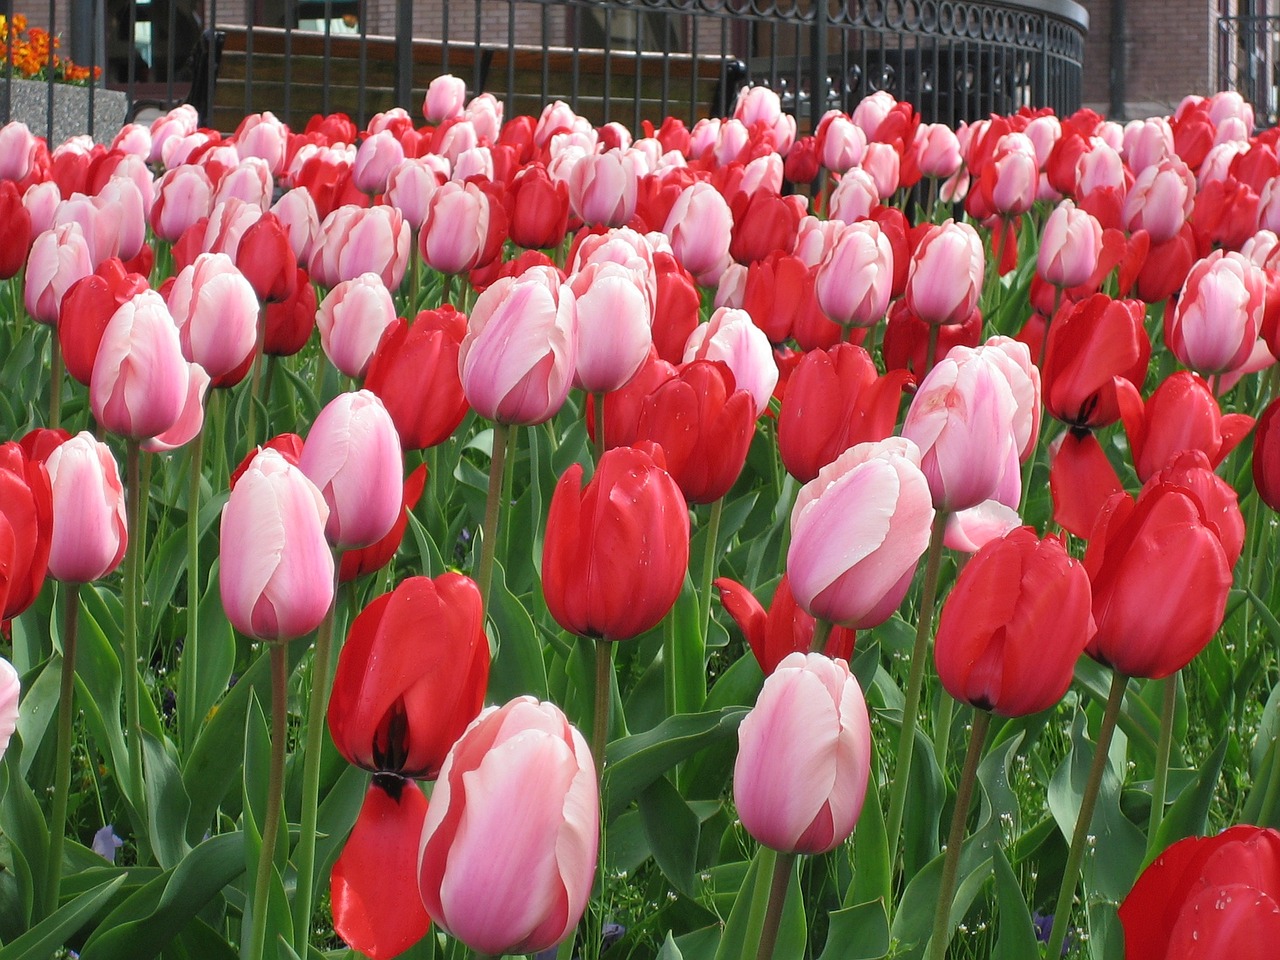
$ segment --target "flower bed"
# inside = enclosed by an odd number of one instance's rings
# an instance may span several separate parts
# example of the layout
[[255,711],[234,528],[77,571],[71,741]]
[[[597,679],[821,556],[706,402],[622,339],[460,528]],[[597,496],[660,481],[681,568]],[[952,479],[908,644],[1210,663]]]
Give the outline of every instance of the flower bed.
[[746,90],[731,120],[595,130],[558,102],[535,117],[504,118],[498,101],[441,77],[426,96],[424,128],[399,109],[359,130],[338,114],[294,132],[266,113],[223,139],[183,107],[102,147],[75,138],[51,150],[19,123],[0,128],[4,381],[0,563],[8,660],[0,662],[1,957],[20,955],[372,956],[957,957],[1261,955],[1277,894],[1276,613],[1270,510],[1278,504],[1276,141],[1233,94],[1187,99],[1174,117],[1118,126],[1084,110],[1066,119],[1029,111],[949,131],[880,93],[801,139],[769,90]]

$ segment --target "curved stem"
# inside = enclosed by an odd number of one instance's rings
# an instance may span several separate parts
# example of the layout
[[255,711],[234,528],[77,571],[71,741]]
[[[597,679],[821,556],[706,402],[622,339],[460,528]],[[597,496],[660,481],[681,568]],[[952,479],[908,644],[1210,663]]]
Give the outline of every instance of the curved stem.
[[494,422],[490,470],[482,537],[481,556],[476,580],[486,612],[492,578],[494,557],[496,549],[504,467],[509,440],[510,426],[504,423]]
[[929,331],[925,367],[923,375],[927,375],[933,368],[937,359],[936,355],[940,332],[940,327],[936,324],[930,324]]
[[257,325],[257,336],[252,368],[249,407],[246,431],[248,442],[246,449],[252,451],[258,442],[257,433],[257,409],[260,399],[262,387],[266,320],[266,307],[264,303],[260,309]]
[[193,439],[190,450],[189,481],[187,506],[186,539],[187,552],[186,571],[188,596],[187,611],[187,633],[182,652],[180,718],[186,721],[182,731],[184,743],[189,749],[194,742],[201,718],[192,713],[196,706],[197,693],[199,604],[200,600],[199,563],[199,513],[205,431],[201,429]]
[[56,770],[53,803],[49,825],[49,841],[44,894],[44,916],[51,914],[57,909],[60,893],[62,855],[70,787],[74,712],[74,687],[80,587],[80,583],[65,583],[65,619],[62,640],[62,656],[57,727],[57,739]]
[[723,510],[724,497],[712,503],[707,526],[707,539],[705,547],[702,574],[702,581],[699,585],[699,620],[700,630],[699,635],[705,648],[706,639],[710,616],[711,584],[715,578],[718,556],[718,539]]
[[594,642],[595,648],[595,680],[593,722],[591,748],[598,780],[603,772],[608,734],[612,694],[613,654],[612,642],[598,638]]
[[943,695],[939,709],[934,719],[933,730],[935,759],[944,778],[946,774],[946,767],[952,724],[954,701],[949,695]]
[[929,960],[943,960],[948,946],[950,913],[955,891],[958,867],[977,770],[991,717],[988,711],[975,709],[969,744],[960,779],[947,844],[940,888],[929,951]]
[[51,327],[51,358],[49,427],[55,429],[61,426],[61,403],[62,385],[64,377],[64,365],[60,343],[56,327]]
[[931,635],[947,515],[943,510],[935,514],[928,551],[921,602],[907,688],[894,776],[891,787],[889,811],[886,823],[886,834],[889,839],[891,868],[896,861],[914,744],[915,731],[929,641]]
[[339,563],[335,563],[335,580],[334,599],[318,629],[312,663],[311,689],[307,717],[307,730],[304,757],[300,835],[294,857],[297,873],[297,884],[293,909],[293,923],[295,934],[295,950],[299,956],[306,956],[309,941],[314,889],[314,870],[318,816],[320,769],[332,682],[330,666],[338,592],[337,581]]
[[252,932],[247,954],[248,960],[262,960],[265,944],[271,881],[274,865],[282,798],[286,742],[288,658],[287,644],[273,643],[270,648],[271,668],[271,748],[266,812],[262,832],[262,844],[259,853],[252,908]]
[[797,854],[778,852],[774,864],[770,887],[768,903],[761,932],[757,954],[757,960],[772,960],[773,955],[793,868]]
[[1152,804],[1148,827],[1147,850],[1149,855],[1155,849],[1156,839],[1164,813],[1172,735],[1177,703],[1178,672],[1160,681],[1163,688],[1163,696],[1160,733],[1157,748],[1156,764],[1152,786]]
[[440,306],[451,303],[450,299],[452,291],[453,275],[445,272],[442,277],[440,300]]
[[[140,706],[138,674],[138,618],[141,571],[140,558],[142,543],[142,493],[139,481],[140,446],[137,440],[129,438],[126,442],[126,484],[128,540],[124,563],[124,652],[122,668],[126,706],[126,733],[128,740],[130,769],[128,773],[130,800],[142,825],[146,823],[142,759]],[[139,856],[142,861],[146,834],[144,829],[139,835]]]
[[1055,909],[1047,956],[1056,957],[1061,954],[1069,923],[1069,917],[1079,875],[1088,830],[1091,823],[1098,793],[1108,760],[1109,746],[1123,700],[1128,678],[1115,672],[1099,733],[1094,756],[1081,804]]
[[833,626],[832,622],[821,618],[815,618],[814,630],[810,645],[810,652],[821,653],[825,653],[828,638],[832,630]]

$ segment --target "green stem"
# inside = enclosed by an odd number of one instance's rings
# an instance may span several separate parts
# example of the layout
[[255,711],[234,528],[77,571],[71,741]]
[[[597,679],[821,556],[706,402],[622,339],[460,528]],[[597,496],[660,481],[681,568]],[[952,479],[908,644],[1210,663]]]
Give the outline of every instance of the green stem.
[[265,355],[264,385],[262,397],[262,401],[264,408],[269,409],[270,407],[273,384],[275,377],[279,359],[276,355]]
[[598,780],[603,772],[608,735],[612,694],[613,664],[613,646],[611,642],[603,639],[596,639],[594,643],[595,647],[595,679],[593,721],[591,748]]
[[293,913],[295,937],[295,950],[300,957],[306,956],[310,936],[314,880],[314,868],[318,817],[320,772],[332,678],[330,669],[338,591],[337,582],[338,557],[335,557],[335,580],[334,599],[318,629],[313,656],[310,697],[307,716],[307,729],[303,767],[302,808],[299,841],[294,857],[297,873],[297,884]]
[[1127,685],[1127,677],[1115,672],[1098,736],[1095,753],[1081,801],[1081,807],[1074,831],[1055,909],[1047,956],[1055,957],[1060,956],[1069,925],[1069,919],[1088,834],[1100,786],[1108,761],[1108,751]]
[[286,742],[288,659],[288,646],[282,643],[270,644],[272,696],[271,701],[271,748],[267,802],[252,903],[252,932],[247,954],[248,960],[262,960],[264,954],[271,882],[274,865],[283,790]]
[[777,852],[774,864],[769,891],[769,898],[761,931],[756,960],[772,960],[796,855],[792,853]]
[[946,849],[939,897],[936,908],[929,954],[930,960],[943,960],[950,939],[949,924],[952,901],[954,897],[960,856],[966,830],[967,819],[979,762],[992,715],[987,711],[975,709],[970,739],[958,788]]
[[411,324],[416,317],[420,286],[421,258],[418,248],[418,231],[411,228],[410,237],[409,272],[410,279],[409,300],[407,312],[407,318]]
[[821,618],[815,618],[814,630],[811,641],[810,647],[810,651],[817,653],[825,653],[827,641],[833,627],[832,622]]
[[201,593],[199,579],[199,512],[205,430],[201,429],[193,439],[190,454],[186,533],[187,556],[186,561],[186,572],[188,596],[187,611],[187,633],[182,652],[180,717],[186,721],[183,731],[183,741],[188,750],[194,743],[200,720],[194,713],[198,686],[198,641],[199,607]]
[[55,429],[61,427],[61,403],[62,385],[64,377],[64,365],[60,343],[56,327],[51,327],[51,349],[50,400],[49,427]]
[[[139,824],[146,824],[142,760],[140,701],[138,677],[138,622],[140,583],[140,557],[142,542],[142,493],[139,480],[140,445],[136,439],[127,439],[126,444],[126,484],[128,541],[124,562],[124,643],[123,672],[126,707],[126,732],[128,740],[130,769],[128,773],[130,801],[138,815]],[[140,847],[145,844],[145,830],[139,838]]]
[[674,611],[667,613],[662,622],[663,632],[663,653],[664,697],[665,717],[675,716],[679,711],[679,697],[676,676],[676,628]]
[[493,571],[494,556],[496,548],[503,476],[511,426],[500,422],[494,422],[490,470],[482,536],[481,555],[476,580],[486,612]]
[[935,364],[940,331],[939,325],[935,324],[930,324],[924,374],[925,376],[931,371]]
[[453,275],[447,273],[442,275],[440,302],[440,306],[450,303],[450,298],[452,291]]
[[50,821],[48,855],[45,866],[44,917],[57,910],[60,893],[62,856],[70,786],[73,743],[75,669],[80,587],[80,583],[66,583],[65,588],[65,620],[62,641],[62,656],[57,727],[57,746],[54,794]]
[[1152,785],[1152,805],[1148,828],[1147,849],[1149,855],[1154,851],[1159,830],[1164,814],[1172,736],[1177,700],[1178,674],[1174,674],[1160,681],[1163,688],[1163,696],[1160,731],[1157,749],[1156,764]]
[[705,546],[701,583],[699,593],[699,635],[704,648],[709,624],[711,599],[711,585],[715,578],[718,556],[718,539],[723,510],[724,497],[711,504],[710,514],[707,525],[707,538]]
[[606,450],[604,429],[605,429],[604,407],[605,395],[602,391],[593,394],[594,430],[595,434],[593,446],[596,463],[599,463]]
[[253,450],[258,443],[257,432],[257,410],[262,388],[262,376],[266,323],[266,309],[265,304],[261,307],[258,318],[255,352],[251,368],[251,381],[248,416],[245,434],[248,441],[247,450]]
[[921,602],[904,706],[895,772],[891,786],[889,811],[886,823],[886,834],[889,839],[891,868],[896,861],[907,788],[909,782],[917,717],[923,682],[924,671],[935,612],[934,608],[942,556],[944,533],[947,520],[946,512],[938,510],[933,523],[928,551]]
[[946,771],[946,765],[949,748],[954,702],[950,696],[944,694],[933,726],[935,759],[945,779]]

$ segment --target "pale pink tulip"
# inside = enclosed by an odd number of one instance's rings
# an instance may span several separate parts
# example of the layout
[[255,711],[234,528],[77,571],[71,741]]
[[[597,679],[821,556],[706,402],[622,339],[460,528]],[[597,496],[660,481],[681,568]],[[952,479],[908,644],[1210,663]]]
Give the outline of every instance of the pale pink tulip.
[[985,267],[985,257],[982,242],[974,228],[966,223],[948,221],[928,233],[916,248],[910,263],[906,285],[905,301],[912,313],[929,324],[938,325],[954,324],[965,321],[976,308],[983,283]]
[[73,222],[45,231],[36,237],[27,260],[24,284],[24,301],[28,314],[38,322],[53,325],[57,323],[64,294],[76,281],[93,273],[90,251],[83,232],[78,223]]
[[430,83],[423,104],[423,115],[427,122],[433,125],[462,116],[466,97],[466,82],[460,78],[447,74],[435,77]]
[[211,377],[218,378],[238,368],[253,351],[256,343],[259,303],[252,286],[226,254],[200,254],[194,262],[179,272],[168,292],[167,304],[178,329],[183,355],[189,361],[200,364]]
[[99,424],[113,433],[138,440],[155,436],[171,428],[178,420],[186,403],[189,377],[188,364],[182,353],[177,327],[162,297],[154,291],[145,290],[120,306],[107,323],[94,361],[89,390],[92,411]]
[[152,122],[150,128],[152,148],[147,160],[154,164],[162,161],[166,145],[169,141],[182,138],[195,133],[199,126],[199,116],[195,107],[188,104],[184,104],[172,109]]
[[1175,149],[1172,129],[1167,119],[1162,117],[1134,120],[1124,127],[1122,146],[1122,156],[1136,176],[1140,177],[1143,171],[1159,163],[1167,157],[1175,155]]
[[115,569],[123,558],[128,543],[124,493],[117,464],[109,449],[86,431],[57,446],[46,462],[53,494],[53,528],[49,559],[49,575],[64,582],[85,583],[102,578]]
[[274,205],[271,210],[284,227],[289,236],[290,246],[299,264],[309,264],[315,243],[320,234],[320,222],[316,205],[308,189],[304,187],[297,187],[286,192]]
[[955,174],[960,168],[963,162],[958,138],[947,124],[922,124],[918,127],[912,147],[917,166],[924,177],[939,179],[945,179]]
[[52,228],[56,211],[62,200],[60,189],[56,181],[50,180],[30,185],[22,195],[23,205],[31,217],[32,225],[32,235],[36,236]]
[[575,213],[587,224],[617,227],[627,224],[635,214],[637,183],[635,159],[629,155],[616,150],[582,158],[571,170],[568,184],[571,205]]
[[0,657],[0,758],[1,760],[16,729],[19,716],[20,681],[16,670],[8,660]]
[[0,180],[22,181],[27,178],[36,160],[38,145],[37,139],[23,122],[14,120],[0,127]]
[[859,167],[847,170],[829,196],[829,211],[831,219],[842,221],[849,224],[866,219],[880,202],[880,194],[877,185],[869,172]]
[[864,97],[855,108],[852,114],[852,121],[863,129],[868,139],[874,139],[880,125],[897,104],[896,99],[889,92],[881,90]]
[[399,140],[390,130],[384,130],[365,139],[358,148],[353,173],[353,177],[358,189],[372,195],[380,194],[385,191],[389,174],[405,157],[404,149]]
[[757,418],[766,409],[778,378],[778,370],[768,338],[745,310],[724,307],[716,310],[707,323],[698,325],[687,340],[682,361],[688,363],[697,360],[724,361],[729,367],[739,388],[751,394]]
[[200,219],[208,216],[211,210],[214,187],[206,171],[201,167],[194,165],[184,165],[165,172],[157,184],[155,201],[151,208],[150,223],[158,238],[173,243],[193,224]]
[[729,249],[732,226],[732,213],[726,201],[716,188],[709,183],[697,182],[684,189],[673,206],[662,232],[669,237],[675,257],[695,278],[701,285],[711,286],[718,282],[720,275],[730,262]]
[[1102,226],[1089,212],[1079,209],[1069,200],[1064,200],[1052,212],[1045,223],[1037,255],[1037,272],[1041,279],[1062,288],[1076,287],[1087,282],[1097,268],[1102,248]]
[[503,121],[504,106],[492,93],[480,93],[468,102],[463,114],[464,118],[471,123],[482,143],[493,144],[498,141]]
[[313,244],[310,262],[310,274],[315,281],[328,288],[370,272],[377,274],[389,291],[398,289],[403,279],[410,254],[410,226],[393,206],[366,207],[342,206],[325,218]]
[[505,231],[505,218],[501,209],[494,209],[490,196],[475,183],[460,183],[451,181],[442,185],[432,193],[426,218],[419,236],[419,251],[428,265],[445,274],[460,274],[491,261],[505,238],[496,235]]
[[818,134],[819,158],[821,166],[834,173],[843,174],[860,163],[867,148],[867,139],[863,130],[852,122],[847,115],[839,111],[831,111],[821,121]]
[[420,230],[426,220],[431,197],[441,182],[433,168],[425,159],[405,159],[395,166],[387,177],[385,197],[386,202],[400,210],[405,220],[414,232]]
[[1195,178],[1182,160],[1174,154],[1142,170],[1126,195],[1122,215],[1126,229],[1131,231],[1146,230],[1153,245],[1167,242],[1177,235],[1192,212],[1196,190]]
[[367,273],[353,279],[340,282],[325,296],[317,311],[316,322],[325,354],[338,370],[348,377],[363,378],[378,343],[386,329],[397,321],[396,309],[390,293],[377,274]]
[[817,268],[814,281],[817,300],[827,317],[845,326],[869,327],[881,320],[887,312],[894,274],[893,252],[888,239],[873,220],[848,224],[838,235],[835,244]]
[[646,278],[619,264],[606,262],[589,264],[585,269],[569,278],[569,287],[575,295],[578,320],[577,355],[573,385],[588,392],[603,393],[618,389],[631,379],[648,355],[652,342],[653,302]]
[[256,205],[235,197],[231,197],[214,204],[210,214],[201,245],[202,252],[225,253],[234,259],[246,231],[261,219],[263,211]]
[[205,402],[211,382],[209,374],[197,363],[188,363],[188,390],[181,414],[173,426],[159,434],[141,442],[141,448],[147,452],[156,453],[171,451],[184,446],[198,435],[203,428],[205,412]]
[[1267,286],[1266,275],[1259,267],[1239,253],[1218,250],[1192,267],[1173,310],[1166,315],[1165,338],[1171,352],[1186,366],[1207,376],[1235,369],[1247,361],[1257,340],[1262,321]]
[[885,200],[891,197],[898,187],[900,175],[900,156],[895,146],[891,144],[874,142],[868,144],[862,160],[861,168],[870,175],[880,200]]
[[287,126],[270,111],[247,116],[237,128],[235,139],[239,153],[242,158],[256,157],[265,161],[273,178],[282,174],[287,151],[289,131]]
[[265,212],[270,208],[274,190],[274,181],[267,161],[256,157],[249,157],[243,159],[220,178],[213,199],[214,206],[232,197],[242,200],[255,207],[261,212]]

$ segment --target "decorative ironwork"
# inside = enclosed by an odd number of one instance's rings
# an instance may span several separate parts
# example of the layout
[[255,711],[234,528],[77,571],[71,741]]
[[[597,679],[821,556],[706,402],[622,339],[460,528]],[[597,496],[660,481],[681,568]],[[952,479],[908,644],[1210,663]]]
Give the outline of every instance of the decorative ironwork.
[[1218,19],[1217,59],[1218,89],[1238,91],[1254,106],[1256,125],[1269,128],[1280,122],[1280,16],[1252,16],[1224,17]]

